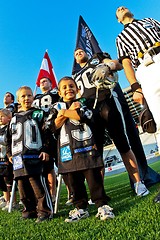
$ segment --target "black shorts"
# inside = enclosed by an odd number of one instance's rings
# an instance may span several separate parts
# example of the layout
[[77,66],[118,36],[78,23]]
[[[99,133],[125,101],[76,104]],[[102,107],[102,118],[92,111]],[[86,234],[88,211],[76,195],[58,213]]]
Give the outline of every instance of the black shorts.
[[6,192],[8,191],[9,192],[13,191],[12,190],[13,179],[13,175],[9,176],[5,176],[7,177],[3,176],[0,176],[0,190]]
[[4,180],[4,177],[2,176],[0,176],[0,190],[6,192],[7,192],[7,188],[6,184]]

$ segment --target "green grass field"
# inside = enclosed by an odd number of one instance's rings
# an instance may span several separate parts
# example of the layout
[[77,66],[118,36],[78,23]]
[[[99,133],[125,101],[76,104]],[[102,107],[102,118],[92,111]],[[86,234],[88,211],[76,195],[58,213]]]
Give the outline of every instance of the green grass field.
[[[137,197],[131,189],[130,186],[127,173],[126,172],[108,177],[105,177],[105,188],[107,193],[111,198],[109,205],[114,208],[115,218],[107,221],[101,221],[95,218],[97,211],[96,207],[93,205],[89,206],[90,217],[74,223],[65,223],[64,219],[68,216],[68,212],[73,208],[65,206],[65,202],[67,199],[67,194],[65,186],[63,184],[61,190],[61,195],[58,214],[50,221],[43,222],[37,225],[34,220],[21,220],[21,215],[20,211],[14,211],[10,213],[0,210],[0,240],[47,240],[51,239],[56,240],[60,239],[63,240],[128,240],[160,240],[160,204],[153,203],[153,200],[157,193],[157,190],[160,184],[150,187],[150,193],[148,196],[141,198]],[[160,163],[158,162],[151,164],[151,166],[154,170],[160,172]]]

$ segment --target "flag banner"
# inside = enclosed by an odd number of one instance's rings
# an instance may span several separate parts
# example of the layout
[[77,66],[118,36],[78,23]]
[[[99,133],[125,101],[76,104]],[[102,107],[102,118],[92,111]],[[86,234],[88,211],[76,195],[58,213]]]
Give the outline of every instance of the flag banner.
[[46,51],[43,58],[40,69],[36,82],[36,84],[39,88],[40,84],[40,80],[43,78],[49,78],[51,80],[52,84],[52,89],[56,87],[57,87],[57,81],[54,71],[52,64],[47,51]]
[[[78,30],[76,44],[76,48],[74,49],[80,48],[84,50],[88,55],[90,57],[91,57],[96,53],[102,52],[97,41],[92,32],[82,17],[82,16],[79,17]],[[78,65],[74,59],[74,61],[72,70],[72,74],[74,74],[80,70],[80,68],[79,63]]]

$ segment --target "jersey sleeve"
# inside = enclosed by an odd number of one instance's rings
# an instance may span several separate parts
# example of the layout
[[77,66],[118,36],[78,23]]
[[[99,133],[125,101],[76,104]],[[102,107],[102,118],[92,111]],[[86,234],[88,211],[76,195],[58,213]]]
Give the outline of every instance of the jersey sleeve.
[[80,118],[80,122],[83,122],[88,123],[86,122],[91,121],[93,113],[92,110],[90,110],[87,106],[87,100],[84,98],[80,98],[79,100],[81,104],[80,108],[78,109],[77,110],[78,115],[79,113]]
[[7,130],[6,134],[7,138],[6,145],[6,154],[8,158],[12,156],[11,146],[12,142],[12,138],[11,127],[11,123],[7,126]]
[[117,37],[116,40],[117,54],[119,62],[122,63],[122,60],[126,58],[129,58],[130,59],[126,46],[124,45],[120,37]]

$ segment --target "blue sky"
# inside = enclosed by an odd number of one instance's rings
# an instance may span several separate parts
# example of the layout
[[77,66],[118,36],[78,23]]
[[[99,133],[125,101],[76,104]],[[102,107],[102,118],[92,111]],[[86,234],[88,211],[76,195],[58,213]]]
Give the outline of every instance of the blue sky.
[[[116,21],[115,12],[118,7],[123,5],[129,8],[134,14],[136,18],[152,17],[160,21],[159,8],[160,10],[160,1],[156,0],[152,1],[148,0],[121,1],[117,0],[107,1],[96,1],[90,0],[72,1],[74,0],[63,1],[45,0],[47,1],[37,0],[9,0],[7,1],[0,1],[0,107],[3,107],[3,97],[6,91],[10,91],[15,95],[17,89],[23,85],[29,85],[34,91],[35,87],[35,84],[45,50],[47,49],[53,65],[58,80],[65,75],[71,75],[71,73],[73,62],[73,54],[76,42],[79,14],[83,17],[97,39],[102,50],[110,53],[111,57],[115,59],[117,56],[115,44],[115,39],[118,34],[122,30],[123,26]],[[122,70],[119,74],[119,81],[122,87],[127,87],[128,83]]]

